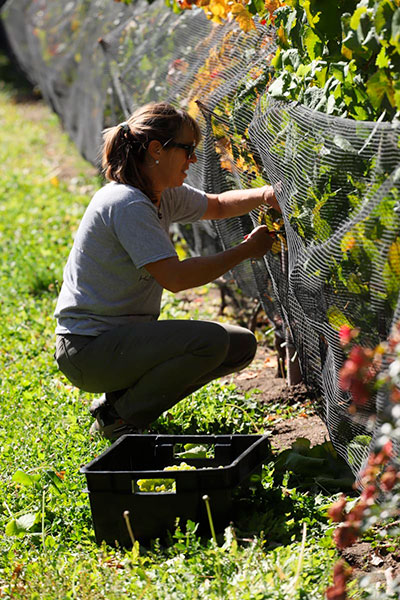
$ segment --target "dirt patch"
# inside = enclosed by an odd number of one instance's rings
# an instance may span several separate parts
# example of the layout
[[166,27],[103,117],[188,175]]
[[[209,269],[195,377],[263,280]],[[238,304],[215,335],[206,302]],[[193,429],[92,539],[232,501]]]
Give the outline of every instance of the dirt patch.
[[[273,447],[280,450],[290,448],[291,444],[299,437],[309,438],[312,446],[320,444],[329,438],[327,429],[325,425],[315,412],[312,399],[305,385],[301,383],[294,386],[288,386],[286,380],[278,375],[278,364],[276,354],[267,346],[259,344],[256,356],[252,364],[245,370],[232,376],[232,380],[239,389],[244,392],[249,392],[253,390],[258,401],[271,407],[271,412],[267,415],[266,419],[270,424],[268,428],[271,433],[271,442]],[[274,412],[274,407],[279,407],[280,405],[293,408],[300,412],[298,416],[285,420]]]
[[359,541],[354,543],[351,547],[341,551],[341,556],[353,569],[353,577],[358,579],[366,575],[369,576],[371,583],[378,583],[390,588],[390,585],[393,579],[400,577],[400,553],[387,552],[384,548],[375,548],[368,542]]
[[282,421],[274,426],[271,431],[271,439],[272,447],[281,450],[289,448],[294,441],[300,437],[309,439],[312,446],[321,444],[329,438],[327,430],[321,419],[316,415],[314,416],[298,417]]

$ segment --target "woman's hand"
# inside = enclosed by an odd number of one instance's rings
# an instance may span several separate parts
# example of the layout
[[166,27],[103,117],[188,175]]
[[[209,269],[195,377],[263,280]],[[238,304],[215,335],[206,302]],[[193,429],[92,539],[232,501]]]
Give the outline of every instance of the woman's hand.
[[264,256],[271,248],[273,243],[273,236],[269,231],[267,226],[261,225],[256,228],[249,234],[245,236],[245,240],[243,243],[247,245],[249,252],[249,258],[260,258]]
[[280,213],[281,213],[281,210],[275,195],[273,187],[270,185],[266,185],[262,188],[262,193],[263,201],[264,203],[269,205]]

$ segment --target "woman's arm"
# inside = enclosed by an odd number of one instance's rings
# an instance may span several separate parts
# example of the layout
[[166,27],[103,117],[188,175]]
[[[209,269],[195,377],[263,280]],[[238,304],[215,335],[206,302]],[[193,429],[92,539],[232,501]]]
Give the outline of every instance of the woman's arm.
[[268,204],[280,212],[280,209],[273,190],[272,186],[267,185],[260,188],[252,188],[244,190],[233,190],[217,194],[206,194],[208,201],[208,206],[206,211],[202,218],[207,220],[210,219],[219,219],[243,215],[258,207],[262,204]]
[[211,256],[190,258],[181,261],[176,257],[169,258],[145,265],[146,269],[162,287],[174,293],[180,291],[205,284],[213,281],[246,259],[251,258],[260,258],[272,247],[273,239],[266,226],[259,226],[250,233],[243,242],[232,248]]

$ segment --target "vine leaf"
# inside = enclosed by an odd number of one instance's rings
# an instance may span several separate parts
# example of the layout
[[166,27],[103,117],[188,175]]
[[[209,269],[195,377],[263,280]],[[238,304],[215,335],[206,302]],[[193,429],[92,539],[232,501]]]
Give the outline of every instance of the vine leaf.
[[336,134],[333,139],[334,144],[343,150],[351,153],[356,154],[357,152],[350,142],[345,138],[339,134]]

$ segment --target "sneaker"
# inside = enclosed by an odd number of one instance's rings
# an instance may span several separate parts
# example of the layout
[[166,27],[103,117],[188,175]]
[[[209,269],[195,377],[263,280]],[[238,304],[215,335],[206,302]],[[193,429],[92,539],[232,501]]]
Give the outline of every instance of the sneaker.
[[125,434],[141,433],[142,431],[136,427],[124,421],[117,413],[105,396],[102,397],[93,401],[89,409],[91,414],[95,419],[95,421],[90,428],[89,432],[91,436],[100,435],[105,438],[114,441]]

